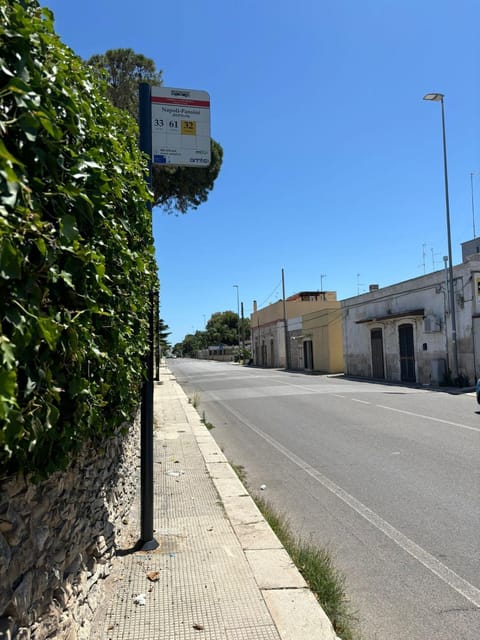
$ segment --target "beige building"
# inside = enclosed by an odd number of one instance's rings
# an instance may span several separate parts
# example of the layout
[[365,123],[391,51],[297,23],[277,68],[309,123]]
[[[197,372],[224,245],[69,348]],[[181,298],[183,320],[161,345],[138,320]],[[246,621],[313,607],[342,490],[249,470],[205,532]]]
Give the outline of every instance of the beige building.
[[258,310],[255,302],[251,320],[251,339],[253,364],[258,366],[335,373],[343,371],[341,310],[335,292],[303,291]]

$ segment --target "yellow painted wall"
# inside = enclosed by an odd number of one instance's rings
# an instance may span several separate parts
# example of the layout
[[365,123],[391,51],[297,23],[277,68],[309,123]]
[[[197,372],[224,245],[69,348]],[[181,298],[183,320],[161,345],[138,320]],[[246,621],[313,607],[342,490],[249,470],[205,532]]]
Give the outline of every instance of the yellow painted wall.
[[311,335],[313,351],[313,365],[315,371],[322,371],[330,373],[339,373],[343,372],[343,347],[342,324],[342,313],[339,302],[337,308],[331,308],[307,314],[303,316],[303,335]]

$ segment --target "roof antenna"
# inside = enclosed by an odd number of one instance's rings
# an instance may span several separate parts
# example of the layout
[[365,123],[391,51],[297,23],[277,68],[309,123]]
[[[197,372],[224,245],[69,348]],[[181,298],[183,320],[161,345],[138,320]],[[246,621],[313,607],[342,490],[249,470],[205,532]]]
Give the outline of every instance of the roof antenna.
[[473,232],[473,238],[477,237],[476,236],[475,227],[475,216],[474,199],[473,178],[475,174],[474,172],[470,172],[471,193],[471,202],[472,212]]

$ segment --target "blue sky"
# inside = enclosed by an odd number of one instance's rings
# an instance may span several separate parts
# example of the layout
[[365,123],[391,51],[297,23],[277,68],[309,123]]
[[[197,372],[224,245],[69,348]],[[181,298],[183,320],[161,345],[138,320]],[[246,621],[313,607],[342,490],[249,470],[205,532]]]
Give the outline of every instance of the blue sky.
[[170,327],[172,344],[201,328],[215,311],[237,310],[237,288],[247,317],[255,299],[262,307],[282,297],[281,273],[284,268],[286,296],[301,290],[334,290],[339,300],[364,292],[372,282],[384,286],[442,268],[447,244],[440,104],[421,100],[427,92],[445,93],[445,104],[453,263],[461,262],[460,243],[480,234],[480,42],[478,35],[480,4],[477,0],[214,0],[155,1],[85,0],[79,3],[62,0],[42,0],[55,13],[55,28],[63,42],[84,59],[112,48],[130,48],[153,59],[163,74],[165,86],[209,91],[211,102],[211,132],[224,149],[224,165],[207,203],[183,216],[167,215],[157,208],[153,210],[155,243],[161,283],[161,315]]

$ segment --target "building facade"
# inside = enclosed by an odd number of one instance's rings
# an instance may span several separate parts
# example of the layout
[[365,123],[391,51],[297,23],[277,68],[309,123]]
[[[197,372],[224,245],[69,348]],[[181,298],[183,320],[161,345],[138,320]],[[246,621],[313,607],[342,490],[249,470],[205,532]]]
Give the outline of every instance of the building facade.
[[341,313],[340,304],[336,299],[336,292],[303,291],[258,310],[255,301],[250,326],[253,364],[258,366],[334,373],[342,371],[343,367]]
[[[453,267],[454,300],[449,300],[448,268],[384,288],[373,287],[369,292],[342,301],[344,372],[348,375],[389,381],[438,385],[451,381],[455,358],[458,363],[458,373],[463,383],[473,384],[479,372],[480,358],[480,254],[468,255],[468,247],[462,263]],[[451,304],[455,305],[456,340],[453,339]]]

